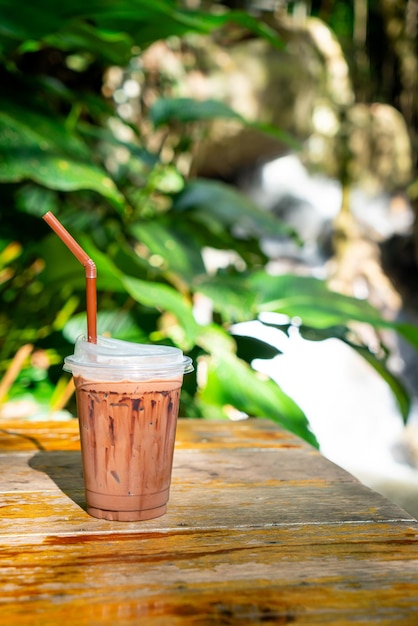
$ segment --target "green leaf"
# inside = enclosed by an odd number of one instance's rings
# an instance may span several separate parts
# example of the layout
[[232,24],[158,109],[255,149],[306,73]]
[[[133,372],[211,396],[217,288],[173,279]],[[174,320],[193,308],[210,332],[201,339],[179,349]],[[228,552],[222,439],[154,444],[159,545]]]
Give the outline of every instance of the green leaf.
[[58,206],[59,200],[57,195],[54,191],[29,183],[29,184],[21,186],[16,195],[16,203],[19,209],[24,212],[41,218],[47,211],[57,212],[59,208]]
[[183,97],[181,98],[160,98],[155,102],[150,111],[150,118],[153,123],[155,128],[175,122],[182,123],[187,123],[201,121],[208,121],[218,119],[233,119],[245,126],[274,137],[296,150],[301,148],[300,142],[295,139],[292,135],[271,124],[262,122],[249,120],[245,118],[232,109],[224,102],[212,99],[201,101],[190,98]]
[[38,39],[48,32],[59,29],[63,22],[63,18],[50,8],[54,5],[47,6],[47,3],[37,2],[36,4],[23,1],[18,4],[12,1],[2,0],[0,6],[2,18],[0,22],[0,46],[7,51],[16,47],[20,41]]
[[124,2],[117,2],[101,11],[94,11],[94,16],[99,27],[111,31],[122,31],[130,33],[137,45],[145,46],[155,41],[172,36],[181,36],[190,32],[208,34],[221,27],[233,22],[268,40],[276,47],[283,47],[277,32],[265,24],[243,11],[233,11],[222,13],[214,13],[179,9],[177,3],[158,0],[142,2],[141,0],[128,1]]
[[26,179],[30,179],[51,189],[63,191],[73,191],[87,189],[94,191],[107,198],[120,209],[124,209],[124,200],[111,179],[100,169],[90,165],[82,164],[67,158],[62,158],[35,150],[30,153],[14,155],[13,162],[5,166],[0,161],[0,182],[18,182]]
[[244,122],[242,117],[223,102],[211,99],[200,101],[189,98],[159,98],[154,104],[150,111],[150,118],[155,128],[168,124],[174,121],[184,123],[205,120],[211,120],[219,118],[235,119]]
[[233,354],[227,355],[223,353],[221,359],[214,355],[206,360],[208,371],[206,384],[199,394],[200,400],[209,405],[231,405],[237,409],[251,416],[263,417],[267,416],[281,424],[285,428],[301,437],[318,448],[317,440],[310,430],[305,415],[292,399],[288,397],[275,382],[261,376]]
[[411,324],[384,319],[379,311],[368,302],[338,293],[329,289],[324,281],[310,277],[289,275],[269,276],[262,272],[254,275],[249,281],[250,286],[257,291],[258,299],[256,306],[258,312],[276,312],[284,314],[290,317],[300,317],[304,325],[319,329],[325,329],[333,326],[346,325],[354,321],[369,324],[376,328],[387,328],[395,330],[414,346],[418,350],[418,327]]
[[146,245],[151,255],[156,255],[161,258],[164,262],[161,266],[161,270],[165,272],[169,271],[179,275],[184,280],[188,282],[193,281],[196,276],[205,274],[205,268],[201,254],[200,247],[192,240],[186,238],[169,220],[163,218],[159,220],[135,223],[130,229],[135,238]]
[[192,31],[208,34],[228,24],[234,23],[267,40],[274,46],[280,49],[283,49],[283,44],[277,32],[272,28],[260,20],[251,16],[248,12],[242,11],[227,11],[223,13],[217,12],[212,13],[186,10],[182,11],[177,10],[174,14],[179,23],[184,24],[184,32]]
[[255,359],[263,359],[268,360],[273,358],[282,353],[280,350],[260,339],[253,337],[231,333],[237,345],[237,357],[243,360],[250,364]]
[[187,184],[182,192],[174,198],[173,210],[177,212],[193,211],[197,212],[208,213],[224,225],[230,228],[236,227],[242,229],[247,235],[260,236],[267,233],[271,235],[283,235],[297,237],[294,231],[286,225],[282,223],[272,214],[260,208],[245,196],[226,184],[214,181],[201,179],[195,179]]
[[[60,5],[49,0],[37,0],[35,5],[27,0],[21,0],[18,4],[13,0],[1,0],[0,7],[2,17],[0,28],[0,47],[8,53],[16,49],[20,42],[31,40],[40,40],[62,32],[63,38],[63,46],[68,45],[68,37],[75,34],[80,27],[94,22],[96,32],[93,37],[93,28],[84,33],[85,45],[89,42],[106,58],[116,53],[102,47],[97,40],[108,38],[109,48],[113,47],[112,42],[118,46],[117,57],[123,63],[124,44],[120,39],[110,39],[123,32],[131,38],[132,44],[143,47],[153,42],[172,36],[181,36],[189,32],[208,34],[229,23],[233,22],[268,40],[274,46],[283,47],[276,31],[267,25],[243,11],[233,11],[221,13],[214,13],[179,9],[177,3],[169,0],[90,0],[83,2],[79,0]],[[82,45],[83,38],[73,42],[73,45]],[[54,42],[59,46],[59,38]],[[90,39],[86,37],[90,30]]]
[[418,350],[418,327],[411,324],[400,322],[395,322],[394,322],[388,326],[392,327],[401,335],[412,345]]
[[176,318],[180,327],[184,329],[185,335],[185,340],[190,343],[194,342],[198,328],[198,326],[193,316],[191,305],[176,291],[171,287],[166,284],[142,280],[127,276],[123,276],[122,281],[129,294],[138,302],[148,307],[152,307],[164,311],[170,311]]
[[198,334],[196,338],[196,344],[200,346],[207,353],[213,353],[219,357],[224,354],[236,353],[236,343],[229,333],[222,327],[215,324],[210,324],[199,328]]
[[222,315],[224,320],[232,323],[236,322],[252,320],[256,315],[254,307],[255,295],[253,290],[249,289],[249,284],[244,276],[232,273],[220,272],[215,276],[206,278],[198,283],[195,291],[204,295],[212,301],[214,310]]
[[361,300],[329,290],[325,282],[316,278],[291,275],[270,276],[262,272],[253,275],[249,280],[251,287],[256,290],[258,299],[257,308],[259,312],[275,312],[284,314],[290,317],[300,317],[303,323],[314,328],[325,328],[342,324],[346,324],[351,321],[359,321],[382,327],[394,327],[394,324],[383,319],[378,311],[365,300]]
[[293,135],[285,131],[274,125],[269,123],[256,121],[246,120],[245,125],[259,132],[273,137],[295,151],[302,151],[302,143]]
[[81,135],[87,139],[92,139],[100,142],[110,147],[122,147],[128,150],[132,158],[143,162],[146,167],[155,167],[158,162],[158,156],[150,152],[140,144],[124,141],[115,136],[108,128],[97,127],[87,123],[79,122],[77,127]]
[[408,392],[400,379],[391,373],[386,366],[385,362],[369,351],[367,347],[363,346],[358,346],[347,341],[345,342],[362,356],[375,370],[380,376],[389,386],[395,398],[404,421],[406,423],[410,412],[411,404],[411,399]]
[[107,173],[91,163],[92,159],[87,147],[73,134],[68,132],[60,120],[52,118],[45,113],[28,110],[16,105],[12,107],[4,102],[0,102],[0,142],[1,149],[0,164],[0,182],[17,182],[30,179],[49,188],[64,191],[72,191],[82,189],[94,190],[109,200],[120,209],[124,209],[125,205],[124,199]]
[[119,269],[110,257],[110,255],[98,249],[94,244],[88,235],[82,235],[76,238],[80,245],[94,262],[97,269],[97,289],[121,293],[125,291],[123,280],[124,275]]
[[85,161],[91,157],[89,149],[75,132],[70,132],[64,124],[63,120],[51,114],[49,109],[40,107],[34,100],[29,100],[29,106],[22,102],[18,96],[12,101],[4,98],[0,98],[0,144],[4,149],[17,150],[21,147],[28,149],[36,149],[43,152],[51,150],[62,155],[70,155],[75,159]]
[[[42,256],[45,261],[45,267],[42,274],[44,281],[55,288],[63,286],[85,291],[85,271],[82,265],[59,238],[55,233],[51,233],[42,241]],[[98,290],[122,293],[126,291],[122,281],[123,274],[118,269],[107,254],[103,253],[94,245],[89,236],[72,233],[76,240],[95,263],[97,270],[97,286]]]
[[[66,27],[74,28],[91,21],[95,23],[97,32],[102,36],[125,32],[132,35],[147,24],[160,23],[165,17],[169,22],[170,26],[174,28],[177,21],[174,17],[175,11],[171,2],[156,0],[132,0],[128,1],[118,0],[91,0],[85,1],[73,0],[64,4],[52,3],[48,0],[37,0],[35,5],[28,0],[21,0],[18,4],[10,0],[1,0],[0,7],[2,14],[0,29],[0,44],[8,51],[16,47],[20,41],[41,39],[53,34],[62,31],[65,39]],[[182,24],[180,30],[185,31]]]
[[[97,331],[99,335],[105,335],[124,340],[139,343],[149,343],[147,334],[139,328],[131,314],[122,310],[117,311],[108,311],[98,312],[97,317]],[[67,322],[62,331],[64,336],[72,345],[80,335],[86,335],[86,314],[82,313],[73,317]]]
[[41,254],[45,262],[45,266],[42,272],[41,277],[50,290],[60,289],[64,286],[76,289],[85,289],[85,272],[83,267],[80,263],[57,236],[53,232],[42,240]]
[[259,299],[258,308],[259,312],[265,311],[283,313],[291,318],[296,317],[302,319],[302,333],[318,338],[335,337],[341,339],[368,361],[390,387],[398,403],[402,416],[406,421],[410,408],[410,401],[408,393],[401,382],[387,368],[385,360],[370,352],[367,347],[350,341],[349,337],[350,329],[346,327],[353,321],[369,324],[375,328],[389,328],[398,332],[414,346],[418,349],[418,327],[400,322],[385,320],[377,310],[370,303],[329,290],[325,282],[314,278],[290,275],[274,276],[267,276],[263,273],[258,273],[249,280],[253,288],[257,290]]
[[283,49],[284,45],[278,34],[278,32],[263,21],[252,16],[247,11],[234,11],[232,12],[214,16],[224,24],[232,22],[237,24],[245,28],[256,35],[267,40],[275,47],[279,49]]
[[82,51],[87,50],[92,59],[94,53],[104,61],[109,64],[122,65],[126,65],[129,61],[132,55],[132,50],[133,42],[131,37],[125,33],[121,32],[115,33],[101,30],[85,22],[70,22],[63,25],[58,32],[46,36],[44,40],[49,45],[58,49],[69,51],[79,50]]

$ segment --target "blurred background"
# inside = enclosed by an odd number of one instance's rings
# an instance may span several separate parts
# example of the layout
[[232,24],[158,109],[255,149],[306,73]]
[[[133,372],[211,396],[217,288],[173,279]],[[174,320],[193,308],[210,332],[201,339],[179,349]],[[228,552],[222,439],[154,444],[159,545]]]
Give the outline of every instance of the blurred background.
[[297,434],[362,480],[418,516],[418,327],[417,274],[418,0],[293,1],[254,0],[223,2],[156,0],[68,0],[64,7],[46,0],[35,3],[3,0],[0,30],[0,293],[0,426],[16,419],[73,419],[76,413],[72,381],[62,370],[63,358],[71,353],[76,337],[86,332],[84,271],[41,218],[51,209],[94,260],[98,270],[98,332],[130,341],[173,344],[194,358],[196,372],[185,380],[180,413],[185,417],[244,419],[249,416],[268,417]]

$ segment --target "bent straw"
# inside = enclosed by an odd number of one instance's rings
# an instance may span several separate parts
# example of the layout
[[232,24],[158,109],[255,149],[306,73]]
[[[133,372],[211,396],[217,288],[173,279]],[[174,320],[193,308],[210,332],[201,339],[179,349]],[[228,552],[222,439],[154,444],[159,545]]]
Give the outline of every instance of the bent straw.
[[93,343],[97,343],[97,304],[96,281],[97,273],[95,264],[93,261],[68,232],[54,215],[49,211],[42,217],[85,268],[86,284],[86,298],[87,320],[87,341]]

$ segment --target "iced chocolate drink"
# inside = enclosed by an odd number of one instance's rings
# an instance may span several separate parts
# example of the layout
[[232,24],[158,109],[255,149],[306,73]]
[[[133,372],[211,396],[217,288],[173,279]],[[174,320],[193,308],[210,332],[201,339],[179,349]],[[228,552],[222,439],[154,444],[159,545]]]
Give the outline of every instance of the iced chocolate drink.
[[191,371],[191,361],[178,349],[162,346],[144,346],[100,338],[99,344],[93,345],[81,340],[81,346],[77,344],[74,356],[66,359],[66,368],[73,372],[76,390],[83,464],[83,472],[88,512],[93,516],[110,520],[131,521],[155,518],[165,513],[169,494],[180,393],[184,371]]

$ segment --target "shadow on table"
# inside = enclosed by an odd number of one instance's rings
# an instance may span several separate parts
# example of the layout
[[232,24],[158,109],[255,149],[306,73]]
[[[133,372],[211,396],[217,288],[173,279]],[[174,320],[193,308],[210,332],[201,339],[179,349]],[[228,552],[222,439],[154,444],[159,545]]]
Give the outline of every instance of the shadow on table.
[[81,453],[78,451],[39,451],[29,460],[29,466],[37,471],[45,473],[51,478],[61,491],[74,501],[77,505],[86,510],[82,469]]

